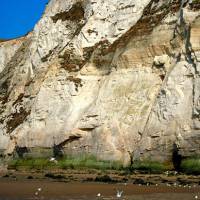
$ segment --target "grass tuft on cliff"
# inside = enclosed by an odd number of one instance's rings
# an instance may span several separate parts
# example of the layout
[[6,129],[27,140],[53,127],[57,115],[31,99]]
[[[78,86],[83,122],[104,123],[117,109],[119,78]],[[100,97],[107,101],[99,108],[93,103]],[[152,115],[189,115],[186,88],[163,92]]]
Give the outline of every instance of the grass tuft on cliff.
[[200,173],[200,158],[199,156],[197,157],[187,158],[183,160],[182,159],[181,166],[181,170],[183,173],[190,174],[194,174],[199,175]]
[[8,169],[16,169],[14,170],[25,169],[23,170],[35,169],[40,170],[48,168],[46,169],[48,169],[54,166],[54,163],[52,163],[46,159],[41,158],[33,159],[28,158],[26,159],[17,159],[11,160],[8,164]]
[[94,156],[85,156],[81,157],[68,157],[59,161],[58,164],[62,169],[90,169],[107,170],[121,170],[123,167],[121,163],[115,161],[111,161],[99,160]]
[[193,0],[192,3],[199,4],[200,2],[200,0]]

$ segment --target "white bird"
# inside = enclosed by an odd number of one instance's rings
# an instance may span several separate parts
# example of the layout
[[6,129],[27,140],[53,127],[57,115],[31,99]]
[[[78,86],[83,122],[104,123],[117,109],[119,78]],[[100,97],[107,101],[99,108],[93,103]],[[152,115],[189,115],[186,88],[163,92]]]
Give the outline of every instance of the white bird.
[[56,160],[56,158],[55,157],[51,157],[49,161],[52,162]]
[[101,195],[101,193],[99,193],[98,192],[97,197],[100,197]]
[[176,171],[174,171],[174,175],[177,175],[179,173]]
[[196,194],[195,199],[198,199],[198,196]]
[[38,196],[38,192],[35,192],[35,195]]
[[177,183],[174,183],[174,187],[178,186],[177,185]]
[[169,175],[169,171],[167,171],[165,172],[163,173],[168,176]]
[[49,161],[54,163],[57,164],[58,162],[55,157],[51,157],[49,160]]
[[42,192],[42,188],[41,188],[36,189],[40,192],[41,190]]
[[117,196],[117,198],[121,198],[122,197],[123,191],[119,191],[117,190],[116,198]]

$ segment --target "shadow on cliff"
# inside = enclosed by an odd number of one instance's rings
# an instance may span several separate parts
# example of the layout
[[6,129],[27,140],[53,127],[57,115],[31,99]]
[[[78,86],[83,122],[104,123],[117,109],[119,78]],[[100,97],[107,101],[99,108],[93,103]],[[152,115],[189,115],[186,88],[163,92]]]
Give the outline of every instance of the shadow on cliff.
[[177,144],[174,143],[173,146],[172,161],[174,168],[176,171],[180,171],[181,166],[182,156],[179,154],[179,150]]

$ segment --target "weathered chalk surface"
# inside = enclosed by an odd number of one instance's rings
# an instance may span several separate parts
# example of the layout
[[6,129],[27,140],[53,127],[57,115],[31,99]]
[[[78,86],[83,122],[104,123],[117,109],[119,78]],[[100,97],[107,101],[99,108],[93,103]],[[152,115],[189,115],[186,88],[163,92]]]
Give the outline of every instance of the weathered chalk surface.
[[162,0],[158,1],[150,0],[86,0],[51,0],[43,16],[30,34],[20,39],[0,43],[0,144],[1,154],[8,155],[13,154],[35,156],[51,156],[54,152],[74,155],[79,154],[92,154],[103,160],[118,160],[128,165],[132,160],[140,158],[149,158],[162,161],[170,161],[174,154],[188,156],[200,153],[200,21],[199,2],[181,4],[176,0]]

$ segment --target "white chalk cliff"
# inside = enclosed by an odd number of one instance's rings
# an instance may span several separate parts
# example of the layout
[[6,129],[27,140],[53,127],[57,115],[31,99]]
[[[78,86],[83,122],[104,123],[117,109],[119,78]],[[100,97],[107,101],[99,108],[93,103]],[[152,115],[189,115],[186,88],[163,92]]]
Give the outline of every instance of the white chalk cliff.
[[34,156],[48,156],[54,153],[53,147],[57,147],[60,153],[73,155],[84,154],[92,154],[103,160],[119,160],[126,165],[136,159],[150,159],[164,161],[171,161],[174,150],[184,157],[200,153],[200,1],[156,0],[51,0],[47,6],[44,14],[31,33],[24,37],[14,40],[0,42],[0,151],[2,155],[11,155],[16,154]]

